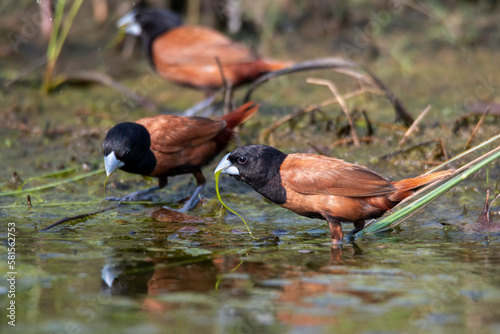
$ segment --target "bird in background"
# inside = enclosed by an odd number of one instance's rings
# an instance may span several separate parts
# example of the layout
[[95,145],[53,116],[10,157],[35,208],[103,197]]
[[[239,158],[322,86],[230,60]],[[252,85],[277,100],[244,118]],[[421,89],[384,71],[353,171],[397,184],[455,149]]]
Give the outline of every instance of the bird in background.
[[224,76],[230,86],[235,87],[252,81],[263,74],[290,66],[293,62],[274,60],[260,57],[244,45],[234,41],[223,34],[208,27],[193,25],[185,25],[180,17],[172,11],[162,9],[146,7],[147,8],[136,8],[124,16],[117,22],[118,26],[124,28],[126,33],[141,37],[143,47],[151,65],[161,77],[181,85],[200,89],[210,94],[221,88],[224,84],[216,58],[220,61]]
[[[262,83],[279,76],[308,70],[362,69],[362,66],[351,61],[339,58],[331,58],[315,59],[298,63],[290,61],[275,60],[258,56],[243,44],[236,42],[219,32],[208,27],[193,25],[184,25],[182,19],[172,11],[162,9],[146,7],[137,7],[118,21],[117,25],[125,29],[126,33],[141,37],[144,50],[151,65],[161,77],[178,84],[195,88],[204,91],[208,98],[185,111],[184,115],[193,115],[210,105],[215,99],[214,93],[222,88],[225,80],[229,90],[250,82],[256,84],[260,79]],[[396,96],[389,91],[386,85],[368,71],[367,73],[373,80],[374,84],[384,91],[387,97],[393,105],[396,113],[396,119],[402,121],[408,126],[413,123],[413,118]],[[250,99],[248,91],[245,100]]]
[[109,197],[105,200],[128,201],[139,200],[154,191],[165,187],[168,183],[168,177],[183,174],[193,174],[197,184],[196,190],[180,211],[185,212],[194,207],[199,200],[198,195],[207,181],[200,169],[206,165],[227,146],[233,136],[233,129],[247,120],[257,111],[258,105],[249,102],[216,120],[199,117],[186,117],[170,115],[161,115],[139,119],[135,122],[120,123],[109,130],[103,143],[104,163],[107,176],[111,175],[117,168],[130,173],[159,178],[158,186],[138,191],[121,198]]
[[231,175],[237,180],[247,183],[256,191],[273,202],[302,216],[327,220],[330,228],[332,244],[341,244],[344,237],[340,222],[353,222],[355,228],[345,236],[347,240],[352,239],[357,232],[363,230],[366,220],[380,217],[416,190],[433,182],[443,180],[454,171],[441,171],[398,181],[391,181],[365,167],[349,163],[339,159],[321,155],[297,153],[293,154],[286,154],[272,147],[263,145],[247,145],[234,150],[222,158],[215,171]]

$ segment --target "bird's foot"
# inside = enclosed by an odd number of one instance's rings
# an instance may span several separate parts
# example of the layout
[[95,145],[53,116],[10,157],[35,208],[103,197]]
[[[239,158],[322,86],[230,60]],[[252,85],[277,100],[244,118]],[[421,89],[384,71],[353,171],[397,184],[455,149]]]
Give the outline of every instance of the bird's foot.
[[343,244],[344,244],[343,239],[333,239],[332,237],[331,244],[332,244],[332,248],[342,248]]
[[150,194],[159,188],[157,187],[153,187],[148,189],[144,190],[137,191],[123,197],[116,197],[112,196],[110,197],[106,197],[103,201],[103,202],[108,201],[129,202],[138,201],[152,201],[156,198],[155,194]]
[[[189,211],[195,207],[197,205],[201,198],[200,198],[199,194],[203,188],[204,185],[198,185],[191,197],[189,199],[184,205],[181,209],[175,210],[181,213],[185,213]],[[165,208],[172,210],[174,210],[170,208],[166,207]]]
[[344,237],[342,241],[342,244],[346,244],[353,243],[355,239],[355,236],[353,235],[349,235],[349,234],[345,236]]
[[153,195],[148,195],[146,196],[142,195],[136,196],[126,195],[128,196],[120,197],[115,197],[113,196],[104,198],[103,202],[110,201],[127,202],[148,201],[152,201],[157,197]]
[[163,208],[181,213],[186,213],[192,209],[197,205],[200,200],[199,196],[195,196],[197,197],[193,199],[193,197],[189,198],[185,203],[182,208],[178,209],[174,209],[167,206],[163,206]]
[[343,239],[344,239],[344,243],[352,243],[354,242],[356,233],[362,231],[362,228],[354,228],[354,229],[349,232],[349,233],[345,235]]

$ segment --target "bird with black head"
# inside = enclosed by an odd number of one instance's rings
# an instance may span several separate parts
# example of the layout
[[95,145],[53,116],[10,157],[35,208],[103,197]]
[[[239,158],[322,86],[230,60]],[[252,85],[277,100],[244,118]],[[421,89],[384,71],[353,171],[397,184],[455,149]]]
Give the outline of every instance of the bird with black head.
[[344,237],[340,222],[353,222],[355,228],[346,235],[346,239],[352,239],[356,233],[364,228],[365,220],[379,217],[410,195],[416,190],[435,181],[444,180],[452,171],[436,172],[398,181],[391,181],[365,167],[349,163],[339,159],[322,155],[298,153],[286,154],[272,147],[263,145],[247,145],[239,148],[227,154],[220,162],[215,171],[231,175],[238,180],[246,183],[259,193],[273,202],[302,216],[327,220],[330,228],[332,244],[341,244]]
[[189,210],[197,203],[199,194],[206,182],[201,168],[206,165],[227,146],[234,134],[234,128],[248,119],[257,111],[258,105],[249,102],[216,120],[199,117],[184,117],[172,115],[160,115],[141,119],[135,122],[129,122],[121,123],[110,129],[105,138],[103,145],[104,160],[106,172],[108,176],[117,169],[132,173],[146,176],[157,177],[159,181],[158,186],[136,192],[124,197],[108,197],[107,200],[128,201],[138,200],[156,190],[165,187],[168,182],[168,177],[183,174],[193,174],[197,184],[196,190],[181,210],[184,212]]

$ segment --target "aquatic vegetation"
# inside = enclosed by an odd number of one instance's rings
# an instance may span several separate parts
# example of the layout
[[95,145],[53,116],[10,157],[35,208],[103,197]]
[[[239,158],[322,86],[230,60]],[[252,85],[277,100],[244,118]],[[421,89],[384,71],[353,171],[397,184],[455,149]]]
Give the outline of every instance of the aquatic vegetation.
[[54,73],[55,66],[61,52],[63,46],[76,15],[84,0],[74,0],[63,23],[63,15],[66,4],[66,0],[57,0],[53,21],[52,31],[47,49],[47,62],[42,86],[41,88],[42,92],[47,93],[52,89],[53,71]]
[[233,213],[239,217],[242,221],[247,229],[250,236],[255,239],[247,223],[243,217],[238,213],[226,205],[222,200],[221,195],[220,197],[219,182],[219,178],[222,170],[218,170],[220,171],[215,172],[215,184],[216,194],[219,201],[227,210]]
[[[50,81],[51,94],[39,93],[45,74],[41,69],[48,48],[37,27],[38,2],[25,0],[3,3],[0,30],[5,39],[0,49],[2,94],[0,110],[0,256],[9,259],[9,238],[15,233],[16,279],[16,328],[23,333],[54,333],[197,332],[201,333],[374,332],[496,332],[500,324],[500,244],[498,199],[499,159],[475,161],[478,170],[448,190],[442,188],[430,196],[432,203],[405,221],[374,226],[391,230],[364,234],[340,248],[332,249],[326,223],[301,217],[271,204],[244,184],[211,177],[215,162],[203,168],[208,180],[199,205],[187,216],[161,206],[178,208],[195,187],[190,176],[173,177],[168,188],[151,201],[122,204],[116,207],[101,202],[106,195],[122,194],[156,185],[153,179],[125,173],[114,175],[103,188],[102,144],[106,133],[116,124],[162,113],[180,114],[204,95],[166,82],[154,74],[132,38],[109,47],[117,32],[115,20],[128,10],[124,2],[107,1],[110,12],[105,23],[94,20],[93,7],[104,0],[82,2],[70,28],[66,23],[79,1],[50,1],[61,15],[58,32],[50,47],[55,64]],[[452,170],[498,147],[499,102],[498,97],[498,8],[489,2],[451,1],[440,3],[393,2],[398,8],[389,8],[386,1],[339,1],[277,2],[213,1],[207,8],[204,1],[189,2],[190,8],[203,7],[199,23],[211,25],[226,15],[226,4],[242,5],[243,29],[234,37],[268,57],[298,61],[328,57],[343,57],[371,70],[397,97],[414,119],[426,108],[428,112],[409,134],[406,126],[394,122],[395,106],[360,72],[359,77],[326,70],[282,76],[254,89],[251,98],[261,105],[259,112],[243,126],[227,151],[249,143],[269,144],[287,152],[306,152],[329,155],[365,166],[395,181],[431,171],[446,162]],[[345,102],[344,109],[327,88],[307,83],[309,77],[332,82]],[[8,308],[10,284],[0,282],[0,306]],[[216,199],[218,195],[244,218],[248,229]],[[436,188],[429,188],[402,205],[409,205]],[[39,231],[65,218],[72,218],[43,233]],[[486,188],[491,188],[488,210],[484,209]],[[235,91],[234,102],[241,103],[245,92]],[[352,130],[357,132],[360,145],[353,148]],[[13,327],[2,321],[0,331],[10,333]],[[11,271],[3,259],[0,271],[5,274]],[[154,101],[154,113],[147,106],[139,101]],[[458,173],[448,186],[460,180]],[[78,71],[80,80],[71,80]],[[468,144],[476,150],[464,151]],[[487,159],[499,157],[495,151]]]

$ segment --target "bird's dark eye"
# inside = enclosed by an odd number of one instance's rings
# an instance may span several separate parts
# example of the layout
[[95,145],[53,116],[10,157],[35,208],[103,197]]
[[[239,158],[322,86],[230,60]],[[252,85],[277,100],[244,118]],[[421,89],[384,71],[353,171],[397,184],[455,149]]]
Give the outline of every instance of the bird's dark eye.
[[237,159],[238,163],[241,164],[245,164],[247,161],[247,157],[245,156],[239,156]]

